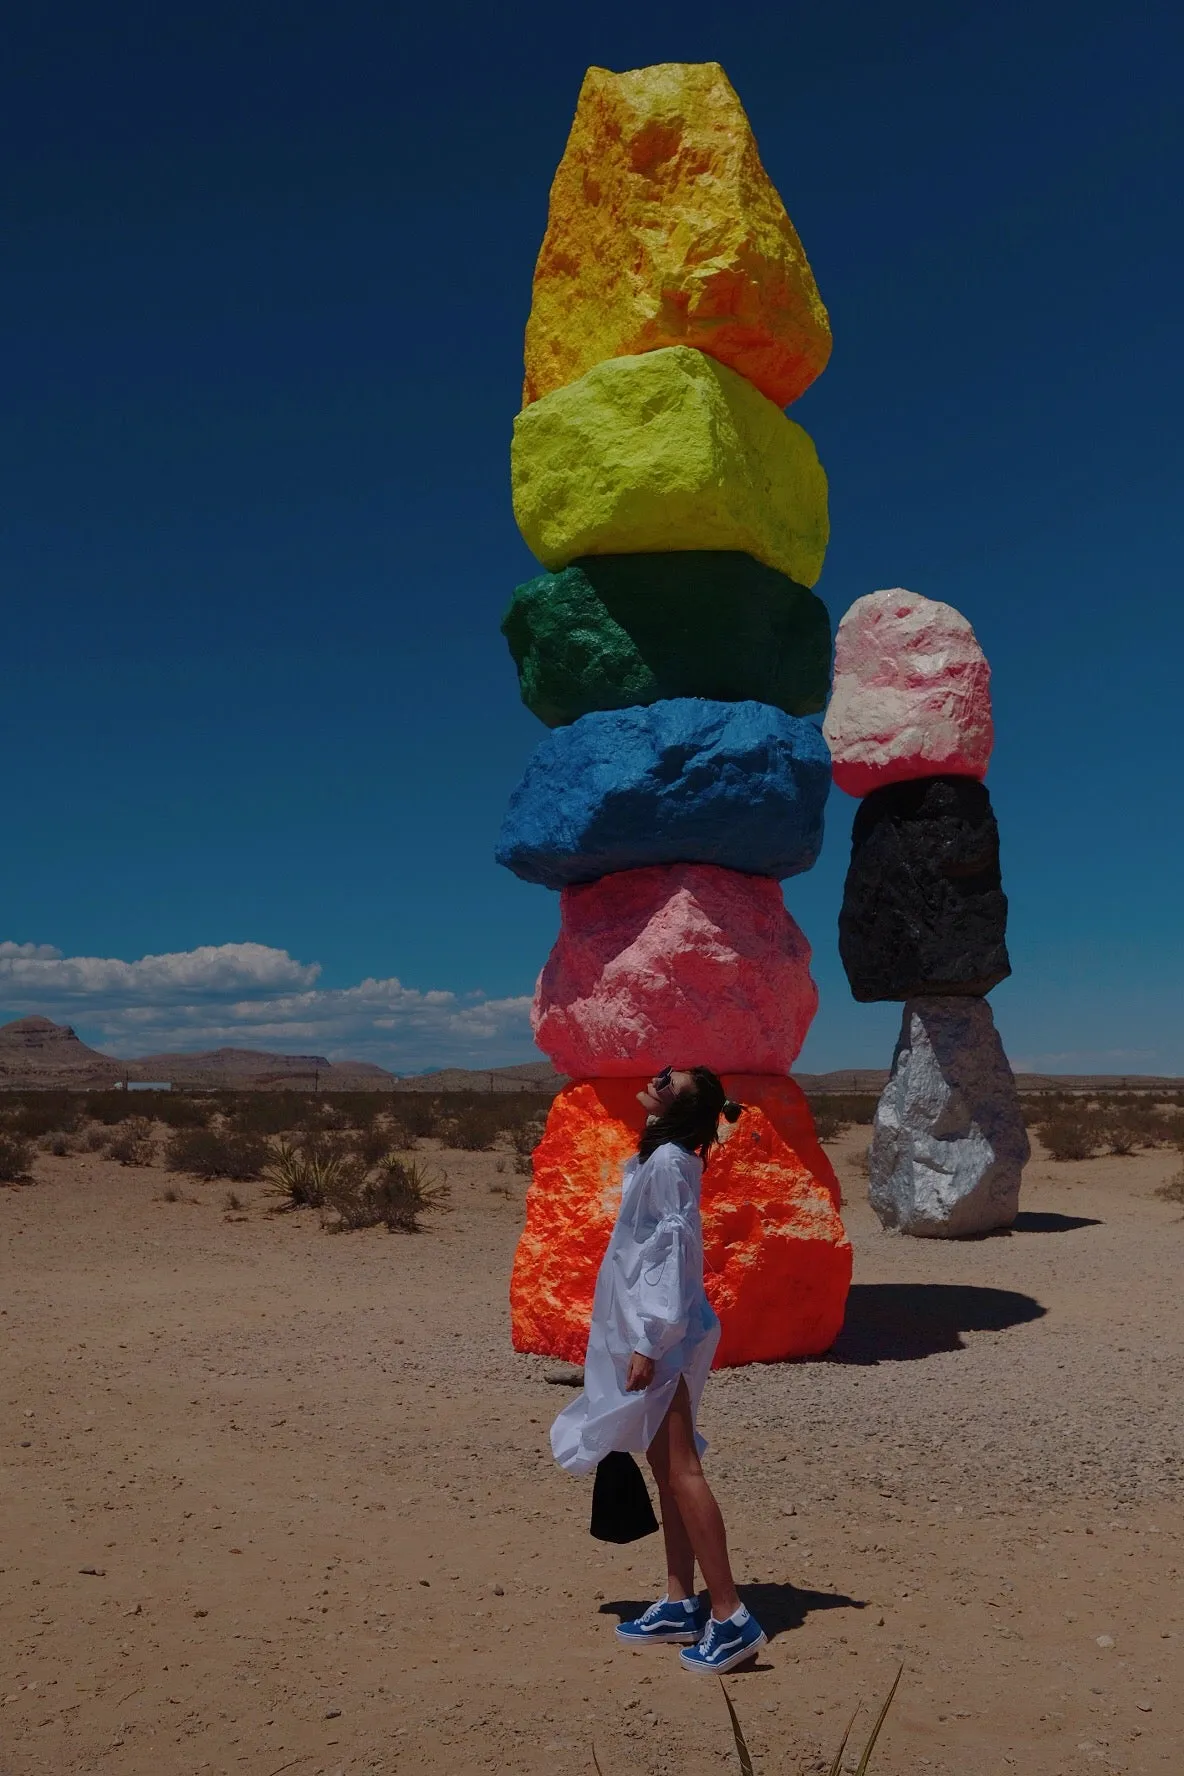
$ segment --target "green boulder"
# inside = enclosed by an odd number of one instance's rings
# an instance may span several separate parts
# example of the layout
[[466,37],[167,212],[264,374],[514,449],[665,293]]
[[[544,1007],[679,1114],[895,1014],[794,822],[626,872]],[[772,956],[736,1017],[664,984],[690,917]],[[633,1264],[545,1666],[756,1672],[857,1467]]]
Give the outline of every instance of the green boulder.
[[744,553],[690,551],[584,556],[560,572],[542,574],[517,589],[501,626],[518,668],[523,702],[550,728],[568,724],[593,711],[649,704],[666,698],[699,697],[720,701],[756,700],[800,717],[823,710],[829,686],[831,642],[828,613],[820,598]]

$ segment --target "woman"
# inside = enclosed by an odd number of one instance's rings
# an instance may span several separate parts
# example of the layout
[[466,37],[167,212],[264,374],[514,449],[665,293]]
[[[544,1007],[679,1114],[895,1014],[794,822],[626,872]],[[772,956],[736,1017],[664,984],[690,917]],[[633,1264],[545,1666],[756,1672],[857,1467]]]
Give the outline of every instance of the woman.
[[[719,1323],[705,1296],[699,1198],[703,1165],[717,1139],[720,1116],[734,1123],[743,1107],[728,1100],[718,1076],[703,1066],[680,1071],[667,1066],[637,1095],[648,1116],[637,1154],[625,1166],[619,1215],[597,1280],[585,1364],[585,1392],[559,1415],[550,1433],[554,1458],[571,1473],[589,1473],[610,1450],[645,1451],[658,1489],[667,1567],[667,1593],[637,1620],[617,1626],[617,1636],[629,1645],[677,1644],[682,1664],[694,1672],[723,1673],[752,1658],[767,1639],[738,1597],[730,1565],[723,1517],[699,1464],[706,1445],[695,1429],[696,1412],[719,1338]],[[706,1617],[694,1590],[696,1559],[710,1596],[710,1615]]]

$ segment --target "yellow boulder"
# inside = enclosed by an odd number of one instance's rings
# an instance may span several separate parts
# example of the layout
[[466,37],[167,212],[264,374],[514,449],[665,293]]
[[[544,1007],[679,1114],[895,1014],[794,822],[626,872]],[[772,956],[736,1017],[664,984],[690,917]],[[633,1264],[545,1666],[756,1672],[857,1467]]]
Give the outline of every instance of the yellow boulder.
[[522,411],[515,422],[512,455],[513,510],[525,541],[544,566],[556,570],[585,555],[703,550],[742,551],[809,588],[820,576],[828,537],[827,481],[809,435],[740,375],[690,347],[670,347],[642,355],[611,358]]
[[585,76],[566,149],[552,185],[548,223],[534,276],[532,309],[526,332],[524,405],[570,383],[603,359],[679,344],[692,345],[739,372],[780,408],[795,400],[825,367],[832,347],[827,315],[797,234],[762,164],[748,118],[720,65],[673,63],[618,74],[592,67]]

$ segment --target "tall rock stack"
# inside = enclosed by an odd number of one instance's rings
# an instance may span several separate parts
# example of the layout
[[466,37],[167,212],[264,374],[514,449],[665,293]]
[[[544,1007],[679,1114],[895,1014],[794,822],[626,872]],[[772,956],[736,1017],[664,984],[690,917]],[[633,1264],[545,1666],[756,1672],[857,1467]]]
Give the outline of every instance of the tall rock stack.
[[831,761],[817,726],[803,718],[824,708],[829,671],[829,620],[814,594],[828,536],[826,480],[810,438],[781,411],[823,370],[831,348],[827,318],[795,231],[765,172],[738,97],[717,64],[668,64],[619,75],[590,69],[554,185],[526,335],[526,381],[511,454],[515,518],[546,572],[517,589],[503,624],[527,704],[549,728],[511,800],[497,857],[520,877],[561,892],[561,932],[535,991],[535,1039],[573,1083],[557,1097],[536,1155],[510,1293],[515,1348],[582,1361],[597,1269],[616,1215],[621,1168],[643,1128],[636,1092],[662,1066],[710,1065],[749,1109],[705,1172],[702,1203],[709,1292],[724,1325],[717,1362],[735,1364],[822,1352],[841,1326],[852,1263],[835,1180],[799,1088],[787,1077],[818,1005],[806,939],[786,910],[778,881],[812,867],[820,848]]
[[1016,1089],[985,995],[1010,973],[996,821],[984,782],[993,743],[989,667],[969,622],[950,606],[897,588],[860,598],[844,616],[836,636],[834,690],[824,725],[837,786],[863,799],[854,823],[851,855],[839,925],[839,948],[855,999],[905,1002],[890,1078],[877,1109],[869,1161],[870,1199],[883,1224],[919,1236],[958,1237],[1012,1225],[1029,1145]]

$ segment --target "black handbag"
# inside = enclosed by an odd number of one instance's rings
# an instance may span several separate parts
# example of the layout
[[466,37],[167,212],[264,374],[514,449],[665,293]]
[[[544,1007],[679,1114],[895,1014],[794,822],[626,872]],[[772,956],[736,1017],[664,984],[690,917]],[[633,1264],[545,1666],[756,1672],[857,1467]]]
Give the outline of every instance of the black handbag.
[[633,1542],[656,1532],[659,1527],[641,1470],[631,1455],[623,1451],[613,1451],[599,1462],[595,1474],[589,1534],[600,1540],[621,1544]]

